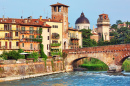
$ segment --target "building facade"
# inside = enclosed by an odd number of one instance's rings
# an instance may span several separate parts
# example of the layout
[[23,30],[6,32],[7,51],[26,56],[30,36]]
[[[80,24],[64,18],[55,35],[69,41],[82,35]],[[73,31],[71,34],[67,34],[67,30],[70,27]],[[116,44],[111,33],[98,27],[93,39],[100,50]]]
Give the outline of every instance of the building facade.
[[69,27],[68,34],[68,38],[69,44],[68,49],[71,49],[82,48],[82,32],[76,29],[70,28]]

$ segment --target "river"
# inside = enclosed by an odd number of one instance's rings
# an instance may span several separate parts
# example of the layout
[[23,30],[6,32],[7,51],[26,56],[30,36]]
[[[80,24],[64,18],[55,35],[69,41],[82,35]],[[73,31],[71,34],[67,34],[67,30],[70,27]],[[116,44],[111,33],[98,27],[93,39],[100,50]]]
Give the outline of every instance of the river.
[[72,72],[56,74],[52,75],[44,76],[33,78],[26,79],[20,80],[11,81],[3,82],[0,83],[0,86],[130,86],[130,73],[125,72],[119,73],[108,73],[105,71],[75,71],[77,72]]

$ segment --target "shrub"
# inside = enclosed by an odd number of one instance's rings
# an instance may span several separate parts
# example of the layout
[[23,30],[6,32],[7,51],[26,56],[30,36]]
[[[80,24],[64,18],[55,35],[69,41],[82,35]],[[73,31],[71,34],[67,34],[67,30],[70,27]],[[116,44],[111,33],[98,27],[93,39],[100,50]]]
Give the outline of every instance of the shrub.
[[38,60],[39,56],[40,55],[36,52],[32,52],[34,53],[28,55],[27,58],[34,58],[34,62],[36,62]]
[[19,52],[12,50],[14,51],[8,51],[10,52],[3,51],[3,54],[2,52],[1,57],[4,57],[2,58],[6,60],[9,59],[16,59],[14,60],[20,59],[24,59],[26,57],[23,55],[19,54]]

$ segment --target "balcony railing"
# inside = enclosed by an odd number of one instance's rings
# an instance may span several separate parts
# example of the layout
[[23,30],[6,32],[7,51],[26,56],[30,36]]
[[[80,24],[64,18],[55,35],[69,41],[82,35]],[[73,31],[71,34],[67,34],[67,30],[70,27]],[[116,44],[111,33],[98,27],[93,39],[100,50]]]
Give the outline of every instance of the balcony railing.
[[79,45],[79,43],[69,43],[69,45]]
[[61,46],[61,43],[51,43],[51,47],[56,47]]
[[24,38],[19,40],[21,41],[19,42],[42,42],[42,39],[40,38]]
[[20,33],[23,34],[40,34],[43,33],[39,30],[20,30]]
[[11,50],[19,49],[19,46],[10,46],[12,47],[6,46],[1,46],[0,49],[4,50],[2,49]]
[[70,36],[71,39],[80,39],[76,36]]

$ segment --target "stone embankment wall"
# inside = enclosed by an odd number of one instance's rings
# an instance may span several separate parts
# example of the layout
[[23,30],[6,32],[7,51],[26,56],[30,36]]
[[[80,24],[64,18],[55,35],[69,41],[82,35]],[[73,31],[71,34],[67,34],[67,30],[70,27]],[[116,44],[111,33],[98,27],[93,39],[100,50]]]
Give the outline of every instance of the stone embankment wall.
[[63,71],[63,61],[61,60],[57,60],[49,59],[45,61],[41,60],[43,59],[38,59],[38,62],[34,62],[31,60],[19,59],[21,60],[5,60],[0,62],[1,63],[0,66],[0,78],[8,77],[19,76],[31,75],[33,74],[46,73],[59,71]]

